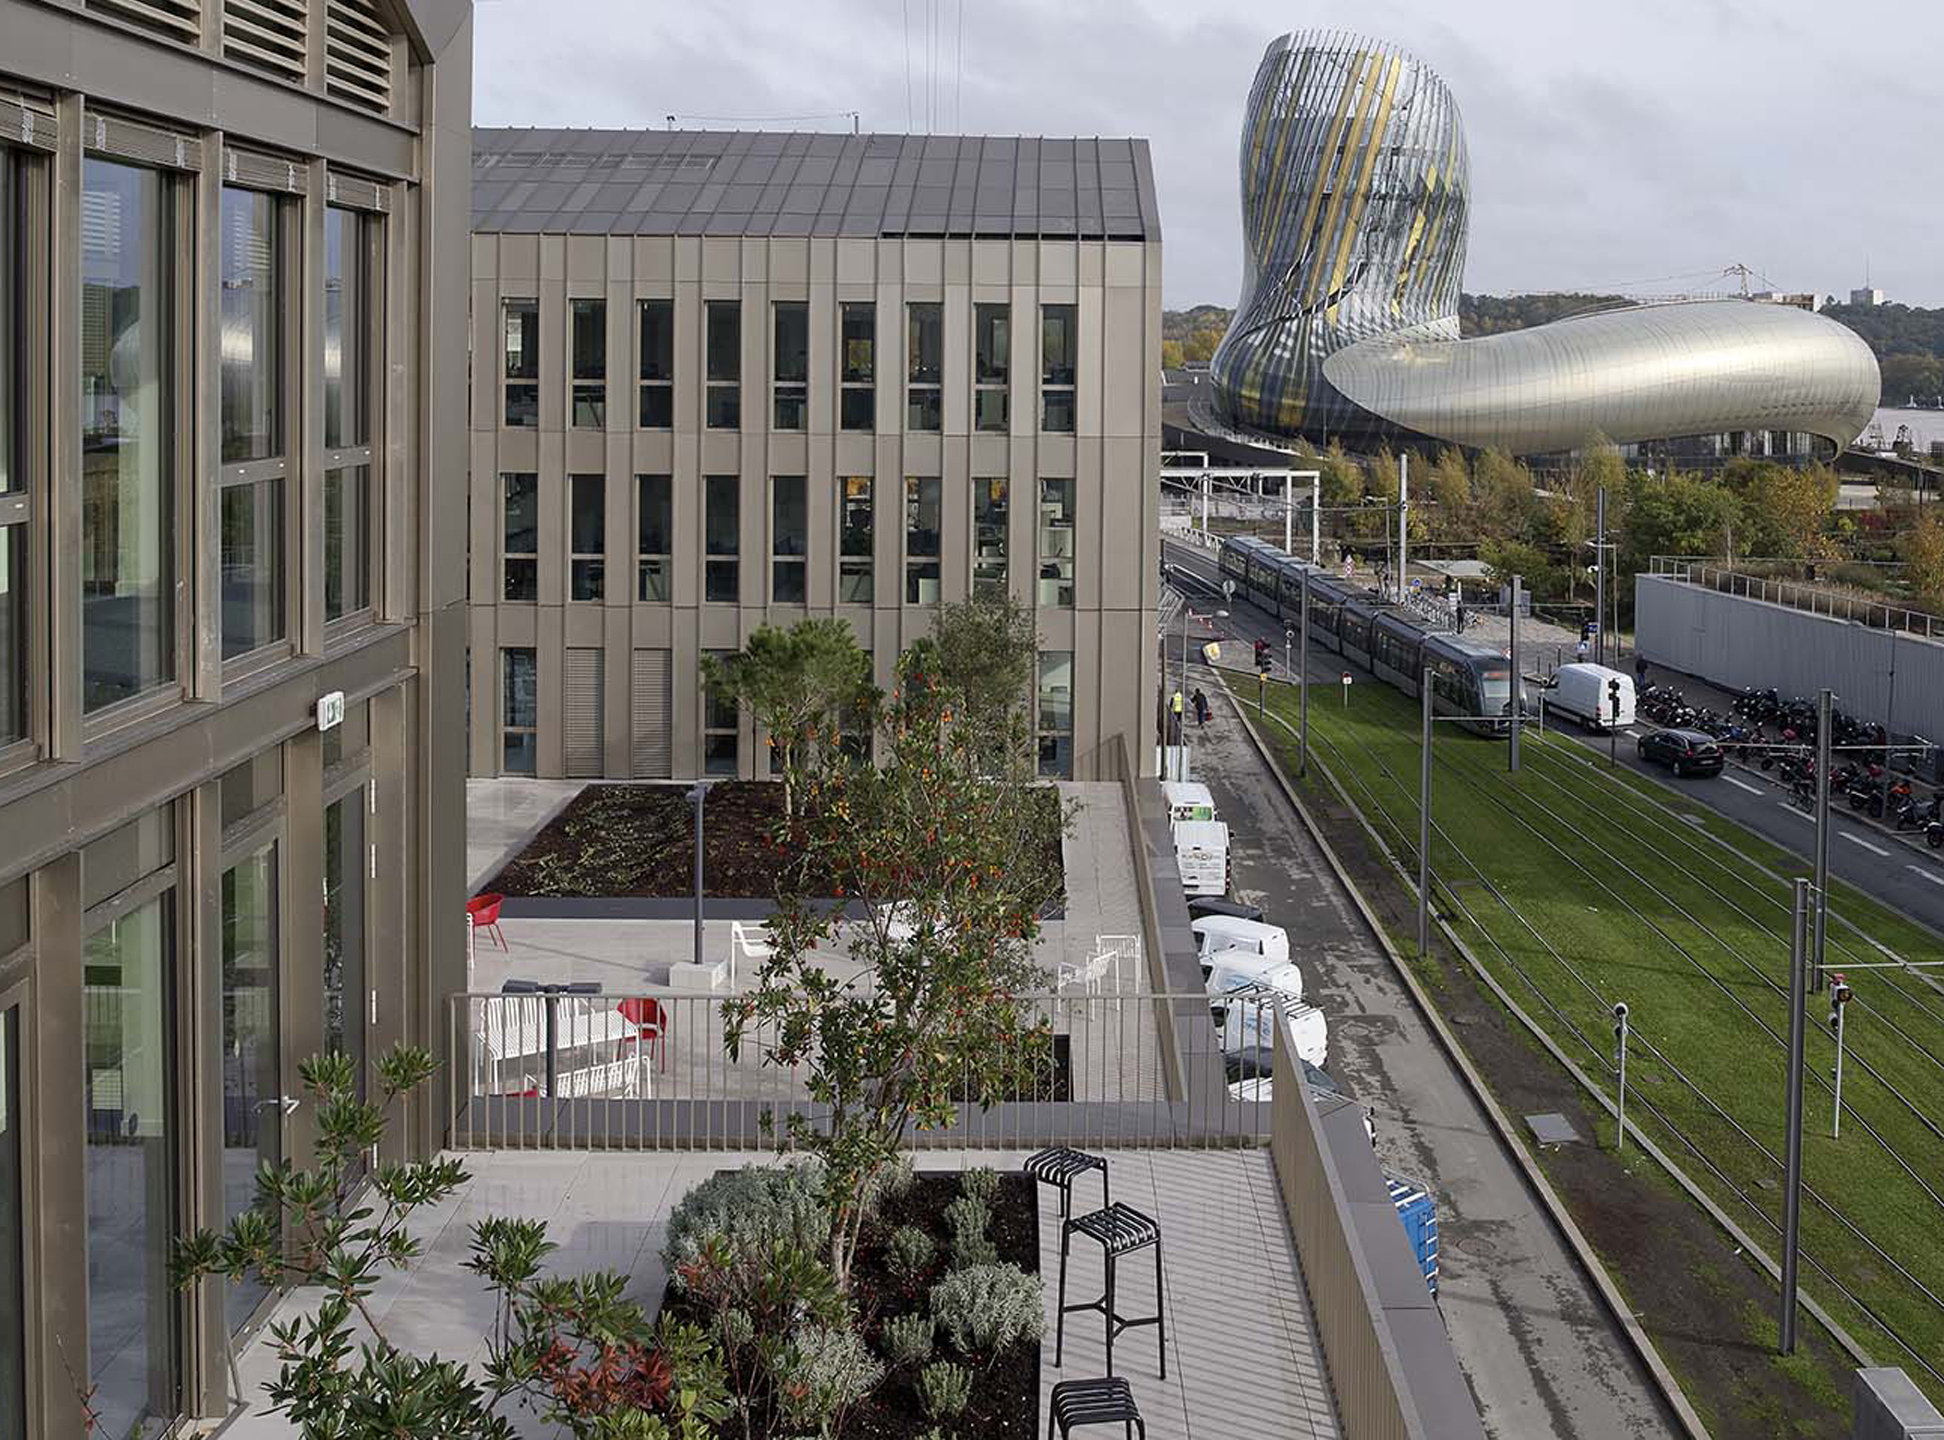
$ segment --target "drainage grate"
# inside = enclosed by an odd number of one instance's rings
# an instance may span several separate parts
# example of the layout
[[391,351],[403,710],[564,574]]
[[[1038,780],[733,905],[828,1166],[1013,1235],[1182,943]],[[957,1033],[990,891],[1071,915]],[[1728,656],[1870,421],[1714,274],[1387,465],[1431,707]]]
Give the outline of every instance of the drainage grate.
[[1526,1122],[1537,1140],[1541,1145],[1583,1143],[1583,1138],[1564,1114],[1548,1113],[1525,1116]]

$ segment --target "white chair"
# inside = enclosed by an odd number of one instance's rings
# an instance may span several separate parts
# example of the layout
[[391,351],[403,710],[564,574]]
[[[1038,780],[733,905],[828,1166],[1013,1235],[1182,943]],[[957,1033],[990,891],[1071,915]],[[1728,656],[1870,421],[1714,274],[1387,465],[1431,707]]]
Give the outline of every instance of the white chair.
[[732,921],[729,980],[732,991],[737,983],[737,958],[742,955],[757,961],[767,960],[774,955],[774,947],[769,938],[766,926]]
[[1064,992],[1069,985],[1077,985],[1088,994],[1099,994],[1105,977],[1116,959],[1111,950],[1100,949],[1079,964],[1059,963],[1056,972],[1056,989]]
[[1096,949],[1111,956],[1115,992],[1123,990],[1122,965],[1123,960],[1132,960],[1134,988],[1139,989],[1143,978],[1141,970],[1142,942],[1140,935],[1123,934],[1096,936]]

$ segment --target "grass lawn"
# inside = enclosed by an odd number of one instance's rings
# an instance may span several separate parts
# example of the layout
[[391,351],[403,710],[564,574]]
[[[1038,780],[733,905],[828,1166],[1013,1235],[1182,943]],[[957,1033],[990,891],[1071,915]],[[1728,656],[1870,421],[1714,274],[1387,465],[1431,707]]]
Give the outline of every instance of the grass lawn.
[[[1587,1073],[1613,1087],[1612,1003],[1624,1000],[1631,1011],[1627,1114],[1775,1255],[1780,1249],[1791,878],[1808,865],[1680,795],[1625,770],[1610,771],[1574,742],[1527,734],[1521,775],[1507,774],[1505,745],[1441,721],[1435,744],[1433,879],[1442,909],[1499,982]],[[1856,997],[1848,1014],[1841,1139],[1830,1138],[1834,1044],[1824,996],[1809,997],[1802,1282],[1881,1364],[1901,1365],[1936,1398],[1944,1399],[1944,1053],[1944,971],[1937,987],[1904,970],[1850,971]],[[1416,865],[1419,705],[1372,681],[1352,686],[1347,708],[1335,686],[1311,696],[1312,746],[1407,867]],[[1939,937],[1839,883],[1833,890],[1827,964],[1944,958]],[[1299,709],[1293,687],[1270,685],[1268,708],[1293,727]],[[1272,721],[1264,734],[1293,770],[1294,732]],[[1654,1264],[1649,1254],[1617,1262]]]

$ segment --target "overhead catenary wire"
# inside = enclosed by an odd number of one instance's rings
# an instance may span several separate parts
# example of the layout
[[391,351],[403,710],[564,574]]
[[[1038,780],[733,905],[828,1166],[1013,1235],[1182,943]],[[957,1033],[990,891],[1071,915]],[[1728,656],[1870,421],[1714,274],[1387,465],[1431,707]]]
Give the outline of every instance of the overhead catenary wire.
[[903,19],[903,52],[907,106],[906,132],[912,131],[914,116],[911,52],[910,0],[901,0]]

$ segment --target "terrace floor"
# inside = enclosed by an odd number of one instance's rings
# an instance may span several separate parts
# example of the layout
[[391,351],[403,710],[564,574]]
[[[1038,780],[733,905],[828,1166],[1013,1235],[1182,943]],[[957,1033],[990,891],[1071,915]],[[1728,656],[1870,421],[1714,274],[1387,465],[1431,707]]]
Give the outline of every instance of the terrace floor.
[[[1340,1434],[1335,1405],[1270,1157],[1266,1151],[1109,1150],[1115,1196],[1157,1218],[1163,1234],[1169,1379],[1158,1379],[1154,1338],[1146,1327],[1126,1332],[1117,1347],[1118,1372],[1130,1380],[1152,1439],[1319,1440]],[[752,1154],[546,1154],[501,1152],[465,1155],[472,1179],[415,1227],[427,1250],[411,1271],[389,1277],[371,1307],[381,1329],[400,1347],[481,1362],[491,1303],[479,1280],[463,1269],[471,1221],[491,1214],[547,1219],[558,1249],[551,1263],[560,1274],[612,1268],[632,1275],[631,1295],[653,1307],[666,1284],[659,1253],[667,1215],[688,1187],[720,1169],[771,1158]],[[1098,1315],[1070,1316],[1064,1368],[1052,1368],[1059,1253],[1058,1196],[1043,1188],[1040,1209],[1041,1272],[1046,1285],[1047,1337],[1042,1347],[1042,1413],[1053,1381],[1101,1374],[1105,1349]],[[260,1387],[277,1366],[261,1339],[239,1356],[239,1374],[250,1406],[224,1433],[227,1440],[282,1440],[296,1429],[263,1409]],[[1069,1297],[1084,1300],[1100,1293],[1103,1277],[1096,1247],[1077,1243],[1069,1260]],[[1144,1313],[1152,1300],[1152,1266],[1141,1255],[1121,1270],[1121,1302],[1127,1313]],[[917,1157],[922,1170],[983,1163],[1016,1170],[1024,1153],[955,1152]],[[287,1320],[309,1302],[287,1296],[276,1315]],[[529,1419],[521,1433],[538,1438],[554,1432]]]

